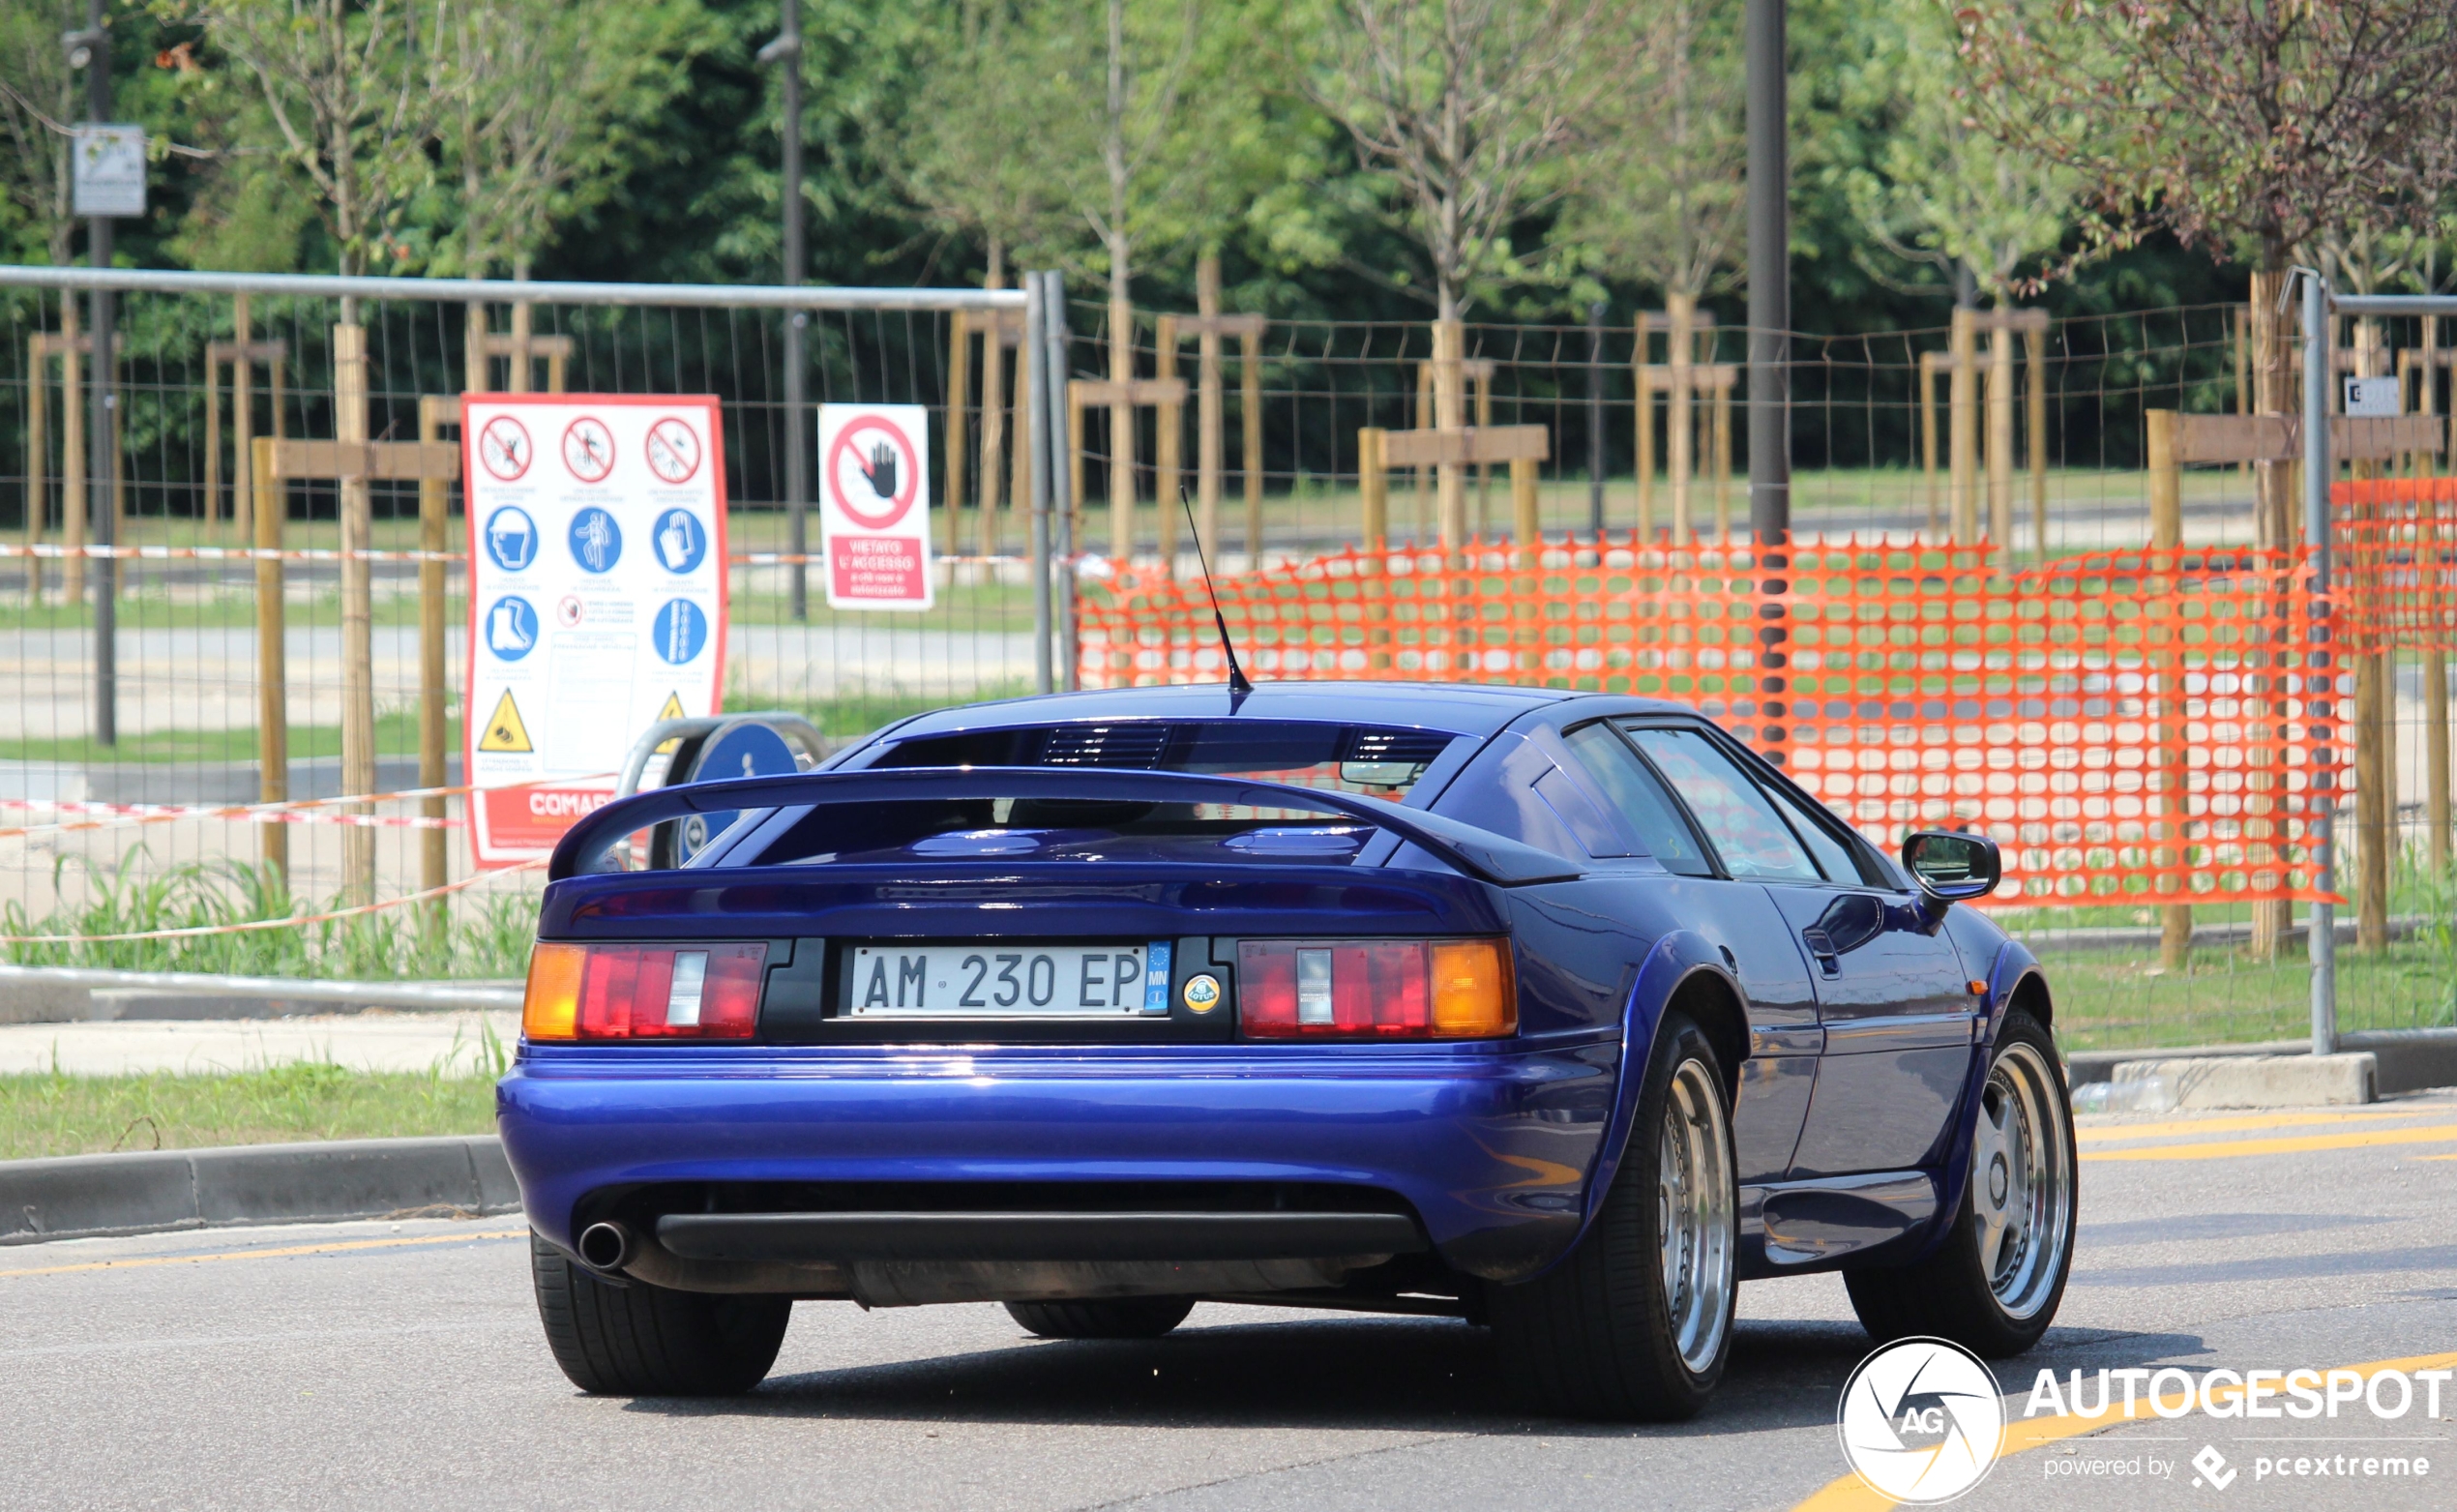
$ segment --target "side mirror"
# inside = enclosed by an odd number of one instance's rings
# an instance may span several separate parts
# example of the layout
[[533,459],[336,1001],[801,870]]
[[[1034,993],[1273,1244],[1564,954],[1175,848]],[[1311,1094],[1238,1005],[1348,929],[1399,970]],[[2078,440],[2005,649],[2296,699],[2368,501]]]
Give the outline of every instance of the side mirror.
[[1997,844],[1985,836],[1952,831],[1920,831],[1908,837],[1902,847],[1902,862],[1925,897],[1941,909],[1942,905],[1986,897],[1996,889],[2001,878],[2001,857]]

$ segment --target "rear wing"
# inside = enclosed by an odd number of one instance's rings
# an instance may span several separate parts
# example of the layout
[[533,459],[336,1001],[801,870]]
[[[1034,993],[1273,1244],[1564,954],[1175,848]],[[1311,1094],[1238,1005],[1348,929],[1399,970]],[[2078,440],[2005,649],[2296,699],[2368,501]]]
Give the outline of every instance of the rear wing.
[[1578,862],[1455,819],[1383,801],[1280,783],[1199,774],[1100,769],[973,767],[824,772],[684,785],[616,800],[588,815],[564,835],[549,862],[550,880],[600,871],[607,852],[635,834],[693,815],[742,814],[754,819],[782,811],[899,802],[1013,798],[1161,803],[1207,802],[1328,813],[1358,820],[1418,846],[1465,875],[1504,887],[1574,879],[1585,871]]

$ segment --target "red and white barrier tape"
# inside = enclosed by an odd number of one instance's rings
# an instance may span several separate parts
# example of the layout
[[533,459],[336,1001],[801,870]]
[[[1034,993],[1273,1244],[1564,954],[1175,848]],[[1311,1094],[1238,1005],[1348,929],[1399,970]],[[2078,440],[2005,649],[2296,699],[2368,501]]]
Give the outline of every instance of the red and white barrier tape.
[[525,787],[604,782],[615,774],[604,773],[569,779],[543,780],[489,788],[469,785],[233,806],[153,805],[21,799],[0,800],[0,811],[66,813],[102,815],[89,820],[0,828],[0,840],[39,833],[63,833],[178,821],[315,823],[401,828],[459,828],[462,820],[424,816],[326,814],[312,812],[347,805],[373,804],[462,796],[477,791],[514,791]]
[[518,875],[548,865],[548,857],[502,869],[477,873],[454,882],[389,900],[311,915],[171,929],[102,934],[27,935],[0,934],[0,945],[63,945],[116,943],[195,937],[305,927],[381,912],[444,897],[493,879]]

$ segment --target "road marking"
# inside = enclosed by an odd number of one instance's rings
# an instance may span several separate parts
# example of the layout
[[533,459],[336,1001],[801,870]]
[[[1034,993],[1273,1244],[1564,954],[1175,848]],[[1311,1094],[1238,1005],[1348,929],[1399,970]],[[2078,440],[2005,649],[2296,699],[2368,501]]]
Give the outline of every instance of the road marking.
[[2457,1141],[2457,1123],[2412,1128],[2386,1129],[2262,1140],[2219,1141],[2086,1152],[2079,1157],[2084,1162],[2172,1160],[2193,1160],[2372,1147],[2409,1143]]
[[[2135,1418],[2106,1415],[2091,1417],[2071,1414],[2032,1419],[2009,1420],[1998,1460],[2058,1441],[2128,1426],[2158,1421],[2153,1415]],[[1899,1504],[1869,1487],[1855,1474],[1846,1473],[1793,1506],[1792,1512],[1880,1512]],[[2457,1351],[2369,1362],[2336,1369],[2355,1371],[2367,1383],[2372,1376],[2389,1371],[2413,1372],[2457,1367]],[[2209,1394],[2212,1401],[2230,1401],[2241,1396],[2242,1387],[2222,1387]],[[2169,1393],[2158,1398],[2159,1403],[2184,1403],[2189,1410],[2192,1393]]]
[[135,1258],[1,1271],[0,1279],[167,1265],[288,1257],[397,1247],[467,1242],[520,1237],[529,1231],[524,1228],[462,1233],[449,1233],[226,1252],[215,1254]]
[[2187,1134],[2238,1132],[2263,1129],[2279,1129],[2335,1123],[2445,1115],[2450,1110],[2442,1104],[2425,1108],[2335,1112],[2312,1112],[2250,1115],[2199,1119],[2179,1119],[2132,1125],[2077,1128],[2077,1139],[2083,1142],[2122,1141]]

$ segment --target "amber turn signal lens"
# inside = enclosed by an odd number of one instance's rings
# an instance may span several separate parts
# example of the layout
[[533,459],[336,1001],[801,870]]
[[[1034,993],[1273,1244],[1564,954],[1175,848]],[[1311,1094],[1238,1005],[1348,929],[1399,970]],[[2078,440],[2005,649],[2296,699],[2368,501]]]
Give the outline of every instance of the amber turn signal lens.
[[1433,1027],[1435,1035],[1446,1037],[1506,1036],[1516,1030],[1515,977],[1507,959],[1507,941],[1488,938],[1435,942],[1433,952]]
[[540,942],[534,946],[527,978],[522,1020],[522,1034],[531,1041],[568,1041],[577,1038],[577,1021],[581,983],[588,951],[583,945]]

